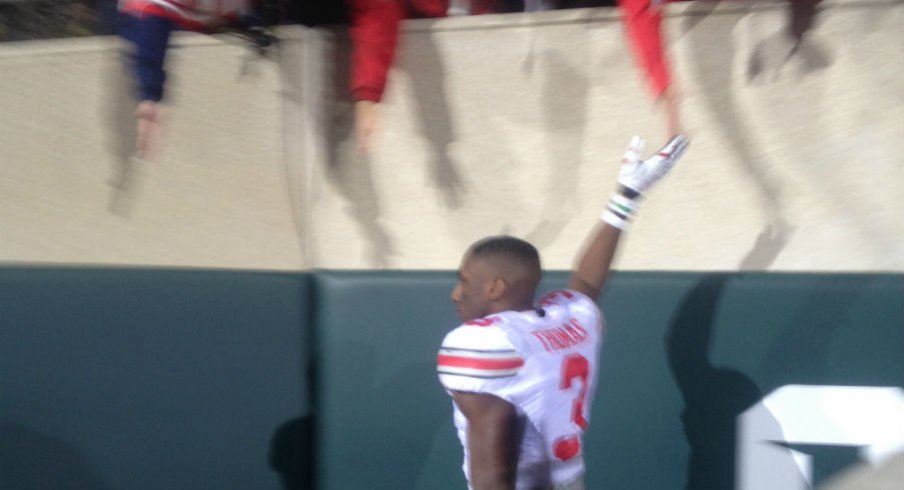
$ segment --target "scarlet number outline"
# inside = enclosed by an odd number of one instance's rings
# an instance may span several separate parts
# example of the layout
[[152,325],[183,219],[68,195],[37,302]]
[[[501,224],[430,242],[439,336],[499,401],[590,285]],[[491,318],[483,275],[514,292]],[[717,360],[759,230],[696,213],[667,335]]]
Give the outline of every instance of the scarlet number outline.
[[[589,361],[582,355],[575,353],[567,356],[563,361],[560,389],[564,390],[571,389],[575,379],[581,380],[581,388],[572,403],[572,410],[571,421],[585,431],[589,424],[584,416],[584,407],[588,391]],[[554,455],[559,459],[565,461],[577,455],[580,451],[580,434],[558,439],[553,446]]]

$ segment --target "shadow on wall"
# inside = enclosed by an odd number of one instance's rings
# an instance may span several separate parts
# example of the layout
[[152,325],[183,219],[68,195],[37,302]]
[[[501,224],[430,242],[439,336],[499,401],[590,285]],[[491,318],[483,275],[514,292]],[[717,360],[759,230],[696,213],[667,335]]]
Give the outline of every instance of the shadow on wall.
[[[380,382],[376,375],[387,361],[379,358],[391,354],[384,351],[381,355],[370,345],[359,342],[342,341],[325,347],[324,352],[342,353],[342,360],[333,361],[332,373],[327,377],[331,386],[328,405],[319,405],[330,413],[321,424],[323,431],[318,446],[329,450],[320,468],[329,468],[318,478],[332,488],[358,488],[391,489],[413,488],[429,457],[433,436],[438,431],[449,412],[449,405],[440,394],[441,388],[436,378],[434,362],[421,361],[409,364]],[[417,387],[435,387],[436,395],[425,392]]]
[[[785,30],[776,33],[773,37],[762,40],[756,45],[747,65],[748,80],[753,80],[759,77],[770,75],[774,77],[791,59],[798,58],[801,62],[805,75],[828,67],[831,63],[831,59],[827,51],[807,34],[812,30],[819,12],[818,6],[823,0],[787,0],[787,7],[788,23]],[[767,60],[776,55],[780,55],[775,66],[771,66]]]
[[134,114],[136,106],[134,96],[135,90],[130,68],[130,55],[125,48],[126,43],[121,42],[117,50],[111,50],[111,54],[106,61],[103,83],[107,85],[107,97],[102,109],[104,113],[102,119],[108,122],[108,142],[114,165],[111,176],[108,182],[111,188],[108,210],[112,213],[127,218],[131,212],[132,204],[136,197],[141,166],[135,159],[137,136],[137,128]]
[[[278,48],[277,55],[282,91],[283,145],[288,196],[303,255],[310,266],[318,266],[317,247],[310,233],[311,217],[307,207],[317,191],[310,186],[313,174],[320,171],[349,205],[349,212],[366,239],[368,264],[378,267],[388,267],[395,248],[392,238],[380,221],[383,207],[372,177],[372,163],[366,154],[358,154],[354,149],[354,106],[350,97],[349,76],[351,45],[345,28],[306,28],[299,39],[283,39]],[[431,33],[417,36],[418,44],[407,49],[418,50],[418,70],[407,72],[412,81],[421,132],[430,145],[429,173],[446,206],[454,210],[461,206],[465,187],[449,152],[455,133],[447,103],[445,70]],[[108,124],[109,145],[113,160],[109,211],[127,217],[136,197],[142,164],[134,158],[136,137],[134,89],[128,63],[128,54],[123,51],[111,56],[104,78],[109,96],[103,109],[103,118]]]
[[[367,154],[356,155],[354,135],[354,106],[350,97],[349,76],[351,45],[346,31],[334,31],[334,42],[325,45],[325,64],[328,68],[325,111],[322,115],[325,141],[315,143],[324,144],[327,159],[323,162],[326,178],[348,202],[350,214],[359,226],[367,242],[368,263],[378,268],[388,266],[395,247],[392,239],[380,222],[382,207],[372,177],[372,164]],[[301,233],[310,233],[309,229]]]
[[[537,56],[545,67],[542,91],[543,124],[546,143],[545,148],[548,155],[548,165],[556,167],[547,178],[548,185],[544,193],[544,201],[540,223],[526,235],[526,239],[541,250],[553,243],[568,223],[570,217],[576,215],[574,193],[570,191],[577,188],[577,176],[581,161],[583,137],[586,124],[586,112],[589,84],[587,78],[560,53],[551,50],[538,57],[531,48],[528,58]],[[560,95],[569,94],[567,100]],[[575,45],[574,50],[581,49]]]
[[[837,342],[838,334],[851,326],[854,321],[850,313],[851,306],[857,302],[859,297],[870,290],[870,278],[852,277],[840,280],[836,278],[819,278],[811,293],[796,315],[787,323],[766,352],[765,367],[766,379],[775,387],[788,384],[819,385],[831,378],[833,384],[845,384],[858,385],[864,382],[853,372],[842,379],[830,371],[829,350]],[[848,445],[785,443],[786,447],[813,456],[812,479],[814,486],[819,484],[860,460],[859,451],[861,447]]]
[[[690,449],[685,490],[732,489],[735,485],[736,469],[735,450],[737,438],[736,420],[739,415],[763,398],[762,392],[750,377],[735,369],[715,366],[708,359],[714,335],[716,315],[720,300],[730,275],[708,275],[694,287],[680,305],[667,330],[665,341],[667,357],[671,371],[685,402],[682,418],[683,427]],[[772,420],[767,423],[778,425],[778,421]]]
[[434,185],[441,194],[445,205],[452,210],[461,208],[465,185],[450,154],[450,145],[456,140],[455,129],[448,106],[446,86],[446,72],[434,39],[433,22],[429,22],[426,28],[429,31],[416,37],[417,42],[405,47],[405,51],[417,51],[417,70],[408,70],[407,74],[411,80],[415,103],[420,124],[420,132],[427,141],[431,151],[429,169]]
[[[278,474],[283,490],[308,490],[316,488],[317,449],[315,443],[317,436],[317,419],[315,410],[310,410],[307,414],[288,420],[276,428],[271,438],[269,451],[267,456],[270,468]],[[317,368],[318,362],[316,358],[312,358],[305,369],[306,377],[307,399],[311,407],[317,407],[316,397],[319,392],[317,382]]]
[[[389,267],[395,248],[393,240],[381,222],[382,205],[372,177],[372,163],[368,155],[356,151],[354,129],[354,107],[349,88],[351,43],[345,28],[308,28],[299,47],[290,42],[282,45],[280,57],[284,126],[283,144],[286,148],[286,167],[291,204],[308,265],[314,267],[319,264],[318,247],[309,230],[311,223],[306,207],[318,191],[311,188],[310,183],[314,174],[322,171],[326,179],[349,204],[349,213],[365,236],[368,265],[379,267]],[[461,207],[464,185],[449,152],[455,134],[446,99],[445,71],[431,33],[417,36],[417,45],[404,47],[410,51],[417,51],[418,70],[406,73],[411,79],[421,131],[431,150],[429,173],[446,206],[453,209]],[[306,142],[295,131],[314,139]]]
[[819,384],[826,376],[827,352],[840,328],[849,320],[847,311],[851,303],[856,300],[856,295],[852,295],[850,291],[861,291],[863,287],[845,287],[842,291],[836,281],[826,281],[811,294],[807,302],[793,320],[788,323],[767,352],[766,371],[770,380],[783,380],[775,383],[788,382],[789,372],[793,372],[793,382],[797,384]]
[[110,488],[90,462],[75,448],[64,440],[51,437],[18,425],[0,424],[0,488],[7,490],[106,490]]
[[[839,121],[834,113],[837,101],[834,97],[827,97],[825,92],[833,90],[835,77],[819,74],[834,64],[835,54],[826,42],[822,42],[817,28],[823,0],[786,0],[786,24],[784,28],[768,36],[756,31],[753,27],[763,28],[762,24],[752,23],[752,33],[759,41],[753,46],[746,68],[748,84],[768,87],[773,84],[783,83],[781,89],[767,91],[771,106],[767,123],[786,128],[813,127],[830,127]],[[878,127],[858,125],[850,130],[824,137],[808,137],[809,141],[801,141],[793,136],[778,142],[789,154],[786,158],[810,177],[809,181],[826,204],[833,207],[838,216],[846,216],[848,203],[837,196],[868,194],[874,190],[868,187],[854,186],[841,175],[825,172],[823,162],[838,158],[835,145],[857,145],[857,154],[865,154],[862,149],[875,145],[881,138],[872,134]],[[847,2],[829,7],[836,11],[843,11],[847,22],[856,27],[849,35],[849,43],[861,43],[881,30],[882,21],[894,10],[894,2]],[[861,236],[861,242],[872,249],[867,255],[885,256],[888,252],[881,244],[886,234],[876,224],[876,220],[861,218],[846,220],[852,235]],[[862,86],[881,87],[883,78],[859,63],[845,69],[852,72],[862,72],[858,83]],[[869,107],[847,116],[847,121],[876,118],[876,107]],[[822,37],[839,36],[838,31],[826,30]]]
[[[740,54],[734,40],[734,32],[744,17],[751,13],[750,6],[742,4],[730,12],[722,12],[720,22],[701,23],[717,9],[718,2],[693,2],[683,28],[684,34],[689,37],[693,52],[689,57],[705,102],[717,119],[716,127],[734,147],[736,160],[758,190],[767,221],[754,247],[740,265],[741,270],[755,269],[764,260],[774,260],[787,242],[794,227],[785,220],[783,212],[784,202],[781,186],[768,170],[768,158],[752,126],[744,121],[733,91],[733,69],[736,57]],[[789,1],[789,21],[787,30],[770,39],[758,43],[748,63],[748,81],[765,76],[767,72],[775,73],[794,56],[804,58],[808,71],[824,68],[831,62],[820,48],[808,40],[806,35],[814,24],[819,0]],[[790,47],[778,62],[770,62],[771,58],[790,41]],[[818,101],[805,101],[806,106],[815,106]]]
[[[768,391],[787,385],[870,385],[878,383],[875,375],[864,377],[864,372],[858,369],[849,368],[843,372],[833,371],[832,366],[838,364],[838,359],[830,359],[831,347],[837,346],[846,332],[869,340],[870,332],[859,331],[857,323],[864,322],[868,325],[870,320],[852,318],[850,311],[853,305],[872,289],[872,278],[852,276],[827,278],[817,277],[814,283],[807,285],[807,290],[812,291],[770,344],[763,360],[763,379]],[[814,488],[860,461],[861,446],[850,444],[783,441],[776,444],[812,458],[808,476]],[[856,346],[850,345],[843,355],[858,351]],[[887,384],[895,384],[895,376],[890,374]],[[792,285],[788,292],[795,292]]]
[[[845,325],[850,325],[854,320],[849,312],[851,305],[857,302],[859,296],[870,290],[870,278],[860,277],[852,277],[841,280],[834,278],[817,278],[818,284],[793,319],[789,321],[770,347],[765,362],[767,378],[777,385],[790,383],[801,384],[822,384],[829,375],[828,362],[828,353],[839,332],[843,330]],[[844,384],[842,380],[837,380],[836,384]]]
[[316,463],[315,459],[316,455],[313,442],[315,437],[314,431],[316,426],[312,414],[292,419],[277,427],[272,437],[270,450],[268,457],[270,468],[279,474],[281,485],[284,490],[304,490],[314,488]]

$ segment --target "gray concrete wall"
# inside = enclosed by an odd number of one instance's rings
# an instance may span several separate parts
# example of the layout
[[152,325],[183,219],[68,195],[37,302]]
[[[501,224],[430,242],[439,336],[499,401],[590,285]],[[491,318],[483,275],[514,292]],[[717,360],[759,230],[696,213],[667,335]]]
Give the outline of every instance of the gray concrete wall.
[[[653,104],[629,54],[616,11],[609,8],[407,22],[371,154],[355,154],[344,82],[348,43],[340,31],[286,28],[276,60],[253,63],[249,75],[239,77],[244,49],[229,40],[179,35],[170,68],[172,96],[164,151],[158,163],[131,161],[129,108],[119,97],[115,41],[102,39],[0,45],[0,261],[159,265],[242,268],[455,268],[462,250],[477,237],[504,232],[529,238],[541,248],[547,267],[565,269],[605,204],[625,145],[634,133],[648,137],[650,151],[666,139],[662,115]],[[824,0],[803,43],[796,49],[787,34],[789,15],[785,2],[697,2],[669,5],[667,24],[671,55],[692,147],[673,175],[647,198],[616,266],[625,269],[904,271],[904,3],[888,0]]]

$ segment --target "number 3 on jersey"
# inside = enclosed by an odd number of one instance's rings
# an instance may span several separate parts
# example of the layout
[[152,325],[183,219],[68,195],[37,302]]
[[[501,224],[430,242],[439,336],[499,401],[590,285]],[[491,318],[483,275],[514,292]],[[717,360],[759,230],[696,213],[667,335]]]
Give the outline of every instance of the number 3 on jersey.
[[[571,354],[563,360],[560,389],[565,390],[571,389],[575,380],[580,380],[580,390],[572,402],[571,421],[583,430],[589,426],[584,414],[584,407],[588,390],[589,362],[585,357],[579,354]],[[561,438],[555,442],[553,449],[555,457],[563,461],[570,459],[580,453],[580,434]]]

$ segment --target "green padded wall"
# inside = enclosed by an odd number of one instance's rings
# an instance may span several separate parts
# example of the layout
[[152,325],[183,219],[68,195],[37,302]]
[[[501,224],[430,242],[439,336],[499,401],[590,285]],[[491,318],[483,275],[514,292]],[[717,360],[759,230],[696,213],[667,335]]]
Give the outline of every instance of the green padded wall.
[[309,405],[303,372],[308,361],[307,350],[308,278],[300,275],[219,271],[56,268],[0,268],[0,488],[11,490],[115,490],[279,489],[281,476],[270,467],[290,468],[282,474],[290,479],[298,478],[299,464]]
[[318,326],[317,355],[320,372],[318,385],[319,489],[364,489],[465,488],[460,472],[460,450],[452,432],[450,403],[435,378],[435,353],[446,330],[455,326],[455,313],[448,299],[455,276],[453,272],[322,272],[315,279],[318,296],[316,318]]
[[[435,379],[435,354],[443,335],[457,323],[449,298],[455,279],[452,271],[420,272],[326,271],[304,274],[215,271],[0,267],[0,489],[38,489],[131,490],[208,488],[353,490],[358,489],[462,489],[461,452],[451,424],[451,403]],[[898,275],[649,273],[615,273],[602,302],[610,326],[600,365],[601,377],[585,448],[590,489],[652,490],[733,488],[736,416],[772,390],[787,384],[902,386],[904,369],[904,277]],[[855,458],[852,448],[809,448],[814,456],[814,476],[819,482]],[[550,272],[541,289],[563,286],[567,274]]]
[[[736,416],[776,388],[789,384],[904,386],[901,369],[904,365],[902,296],[904,278],[896,276],[777,274],[617,274],[602,302],[611,327],[601,362],[601,378],[587,450],[593,461],[588,478],[590,488],[655,489],[675,488],[675,482],[684,482],[689,489],[733,488]],[[852,460],[830,454],[817,461],[817,483]]]
[[[777,387],[787,384],[821,384],[902,386],[902,294],[904,278],[894,275],[720,274],[683,273],[615,273],[602,302],[610,328],[600,364],[601,377],[586,446],[589,489],[649,490],[733,488],[734,477],[735,422],[737,415]],[[448,297],[455,279],[451,272],[326,272],[317,275],[320,384],[319,490],[340,490],[409,488],[427,490],[462,489],[461,453],[451,425],[451,404],[434,376],[435,353],[444,333],[457,323]],[[818,481],[852,461],[851,452],[817,455],[815,476]],[[566,273],[552,271],[544,280],[543,289],[563,286]]]

